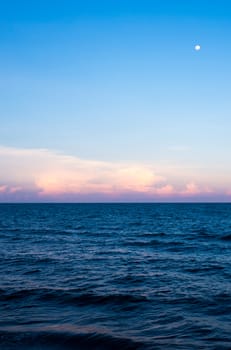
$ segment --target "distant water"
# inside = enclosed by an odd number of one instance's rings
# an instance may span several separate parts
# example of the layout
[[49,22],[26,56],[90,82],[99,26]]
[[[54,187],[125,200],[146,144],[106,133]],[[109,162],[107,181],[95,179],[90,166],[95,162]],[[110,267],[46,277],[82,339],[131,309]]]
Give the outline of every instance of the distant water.
[[50,204],[35,204],[7,205],[0,205],[0,350],[16,350],[92,349],[97,350],[122,349],[185,349],[231,349],[231,204]]

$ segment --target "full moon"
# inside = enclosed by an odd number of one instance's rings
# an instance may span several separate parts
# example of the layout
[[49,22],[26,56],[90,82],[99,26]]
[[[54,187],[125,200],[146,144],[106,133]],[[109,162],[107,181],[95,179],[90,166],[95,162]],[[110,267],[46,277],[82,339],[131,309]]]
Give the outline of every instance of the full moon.
[[196,51],[200,51],[201,47],[200,45],[195,45],[195,49]]

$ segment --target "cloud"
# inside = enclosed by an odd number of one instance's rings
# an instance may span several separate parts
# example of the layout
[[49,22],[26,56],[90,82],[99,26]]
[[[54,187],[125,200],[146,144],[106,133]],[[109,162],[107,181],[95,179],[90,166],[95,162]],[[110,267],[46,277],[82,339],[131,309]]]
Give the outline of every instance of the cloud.
[[155,185],[164,181],[164,178],[156,174],[153,167],[147,165],[130,163],[119,163],[85,160],[72,156],[68,156],[60,153],[54,152],[44,149],[20,149],[0,147],[0,158],[2,166],[0,172],[0,192],[6,194],[12,194],[17,192],[30,191],[36,192],[38,197],[60,196],[66,194],[89,194],[100,193],[110,195],[132,192],[143,193],[150,193],[155,192]]
[[186,184],[186,188],[185,189],[182,193],[184,195],[194,195],[200,193],[200,191],[197,185],[193,182]]
[[5,193],[7,189],[7,186],[5,185],[1,185],[0,188],[0,193]]
[[[8,147],[0,147],[0,161],[1,165],[0,174],[0,201],[116,201],[123,201],[128,200],[135,201],[140,200],[147,201],[170,200],[199,197],[204,195],[208,197],[214,194],[213,188],[205,184],[196,182],[190,178],[190,172],[186,169],[182,172],[182,167],[165,167],[157,164],[153,165],[143,163],[127,162],[109,162],[84,159],[45,149],[20,149]],[[195,174],[191,174],[191,178],[195,178]]]

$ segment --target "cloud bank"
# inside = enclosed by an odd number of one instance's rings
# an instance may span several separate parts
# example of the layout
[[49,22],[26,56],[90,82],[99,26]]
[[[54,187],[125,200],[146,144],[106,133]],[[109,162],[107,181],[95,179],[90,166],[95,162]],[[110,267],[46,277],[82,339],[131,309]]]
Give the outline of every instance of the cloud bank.
[[155,165],[125,162],[107,162],[83,159],[44,149],[20,149],[1,146],[0,151],[0,202],[44,202],[51,201],[64,202],[139,201],[178,201],[217,200],[219,196],[228,201],[230,189],[224,190],[211,187],[211,178],[205,186],[203,181],[195,181],[195,174],[191,174],[186,169],[166,167]]

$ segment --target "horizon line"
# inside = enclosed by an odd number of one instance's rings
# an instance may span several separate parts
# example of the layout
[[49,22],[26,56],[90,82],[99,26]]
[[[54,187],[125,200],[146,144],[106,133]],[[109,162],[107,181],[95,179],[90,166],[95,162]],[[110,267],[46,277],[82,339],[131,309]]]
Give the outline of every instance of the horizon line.
[[48,201],[46,202],[0,202],[0,205],[11,204],[59,204],[231,204],[231,201],[228,202],[224,201],[191,201],[193,202],[187,201],[172,201],[152,202],[133,202],[129,201],[113,202],[107,202],[109,201],[101,202],[103,201],[97,202],[58,202]]

